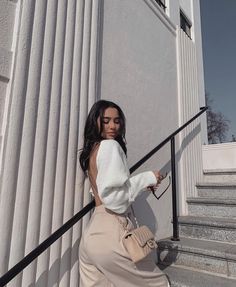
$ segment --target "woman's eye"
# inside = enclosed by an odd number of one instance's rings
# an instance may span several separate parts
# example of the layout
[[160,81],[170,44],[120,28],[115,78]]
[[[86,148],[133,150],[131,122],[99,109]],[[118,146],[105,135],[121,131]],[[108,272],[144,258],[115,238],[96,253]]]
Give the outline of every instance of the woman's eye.
[[109,119],[103,119],[102,122],[104,124],[108,124],[109,123]]
[[114,122],[116,124],[120,124],[120,119],[115,119]]

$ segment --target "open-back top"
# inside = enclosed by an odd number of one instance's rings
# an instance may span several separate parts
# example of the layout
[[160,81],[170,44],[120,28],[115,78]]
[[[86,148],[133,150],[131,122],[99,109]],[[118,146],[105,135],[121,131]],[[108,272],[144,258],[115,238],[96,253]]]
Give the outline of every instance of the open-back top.
[[141,192],[151,185],[155,185],[157,182],[155,175],[152,171],[143,172],[133,176],[130,176],[129,168],[128,167],[125,153],[117,141],[111,139],[100,141],[100,143],[94,149],[90,157],[89,167],[89,171],[88,171],[93,193],[95,197],[96,206],[103,204],[106,208],[111,210],[116,213],[120,214],[125,212],[129,206]]

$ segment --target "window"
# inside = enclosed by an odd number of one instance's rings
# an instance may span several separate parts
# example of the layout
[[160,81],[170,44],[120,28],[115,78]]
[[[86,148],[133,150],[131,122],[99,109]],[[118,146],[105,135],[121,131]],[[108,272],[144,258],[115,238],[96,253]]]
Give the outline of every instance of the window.
[[165,0],[155,0],[164,11],[165,11],[166,7],[165,2]]
[[180,26],[183,31],[187,34],[190,39],[191,39],[191,28],[192,24],[191,23],[182,11],[180,11]]

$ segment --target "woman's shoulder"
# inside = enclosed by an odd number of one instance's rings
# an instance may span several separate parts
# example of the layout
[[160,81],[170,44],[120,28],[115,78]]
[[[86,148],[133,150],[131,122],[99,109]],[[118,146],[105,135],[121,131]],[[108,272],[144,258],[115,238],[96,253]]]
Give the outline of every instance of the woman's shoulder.
[[120,145],[116,140],[112,139],[105,139],[100,142],[100,147],[109,148],[115,148],[113,147],[117,148],[120,148]]
[[112,139],[105,139],[100,142],[97,155],[100,156],[104,155],[105,156],[109,156],[117,154],[122,155],[123,153],[123,151],[120,145],[116,140]]

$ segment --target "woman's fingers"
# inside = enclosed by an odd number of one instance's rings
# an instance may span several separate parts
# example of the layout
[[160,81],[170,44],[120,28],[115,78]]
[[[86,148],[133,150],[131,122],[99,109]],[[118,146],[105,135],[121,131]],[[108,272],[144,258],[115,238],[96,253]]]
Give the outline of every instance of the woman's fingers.
[[163,179],[167,176],[167,171],[165,175],[163,175],[159,172],[161,171],[154,171],[155,177],[156,175],[157,183],[158,184],[160,184]]
[[160,184],[156,184],[156,185],[149,186],[146,188],[150,191],[155,192],[157,189],[159,185]]

